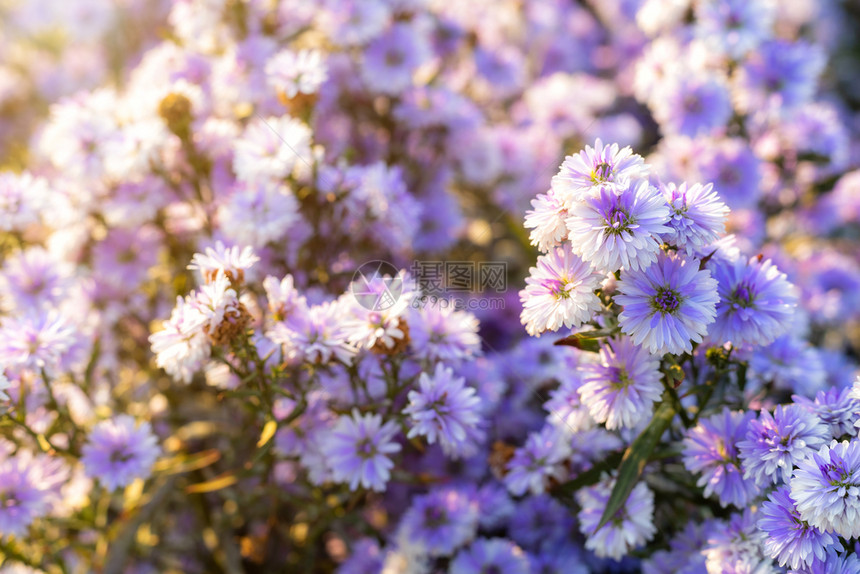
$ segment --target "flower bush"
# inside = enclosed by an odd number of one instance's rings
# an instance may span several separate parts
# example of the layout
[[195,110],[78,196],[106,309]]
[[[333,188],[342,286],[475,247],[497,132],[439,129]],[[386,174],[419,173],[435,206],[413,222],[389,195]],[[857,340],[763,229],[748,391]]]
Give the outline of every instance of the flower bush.
[[350,574],[727,573],[860,574],[860,328],[860,158],[857,135],[858,9],[848,1],[698,0],[484,0],[460,3],[431,0],[84,0],[65,2],[11,0],[0,4],[0,550],[0,573],[173,573],[310,572]]

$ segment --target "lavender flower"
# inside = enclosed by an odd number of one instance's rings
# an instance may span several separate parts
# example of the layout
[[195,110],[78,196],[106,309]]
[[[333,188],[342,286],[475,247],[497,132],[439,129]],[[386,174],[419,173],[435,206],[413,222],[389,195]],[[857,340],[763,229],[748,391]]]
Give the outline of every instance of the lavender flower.
[[156,438],[148,421],[137,425],[131,415],[120,415],[112,419],[101,421],[92,429],[82,450],[82,459],[87,475],[100,481],[106,489],[112,491],[117,488],[126,486],[138,478],[147,479],[151,473],[152,466],[160,452]]
[[654,104],[654,114],[661,127],[668,132],[693,137],[710,134],[726,125],[732,114],[732,109],[728,87],[726,83],[709,74],[686,77],[669,82],[666,95]]
[[818,417],[829,429],[831,438],[838,438],[853,432],[858,411],[860,411],[860,403],[850,387],[842,388],[834,388],[818,391],[813,400],[799,395],[791,395],[795,404],[799,405]]
[[568,216],[567,210],[554,192],[550,190],[546,195],[540,194],[530,202],[533,209],[526,212],[524,227],[531,230],[529,238],[532,245],[537,246],[540,251],[546,253],[561,245],[569,234],[566,223]]
[[259,257],[255,255],[251,247],[247,246],[243,248],[237,246],[227,247],[221,241],[217,241],[214,247],[207,247],[203,253],[195,253],[187,269],[198,271],[207,283],[215,280],[220,273],[226,276],[232,283],[239,284],[243,283],[246,271],[259,261]]
[[460,551],[451,563],[449,573],[454,574],[530,574],[529,564],[526,554],[517,546],[508,540],[496,538],[491,539],[479,538],[468,547]]
[[743,512],[732,514],[727,521],[714,520],[708,524],[707,545],[701,552],[706,558],[706,572],[716,572],[768,574],[776,574],[772,559],[763,556],[760,541],[760,533],[756,528],[756,521],[758,517],[758,510],[754,507]]
[[594,147],[586,146],[584,150],[575,155],[568,156],[562,164],[558,173],[552,180],[552,191],[561,203],[568,208],[602,189],[611,190],[617,193],[626,190],[638,181],[647,178],[649,169],[641,156],[634,154],[630,147],[620,148],[618,144],[604,145],[598,137]]
[[478,332],[478,321],[472,313],[455,309],[452,301],[443,300],[437,305],[428,305],[410,314],[409,320],[411,345],[417,357],[430,361],[444,361],[449,363],[460,361],[478,356],[481,351],[481,342]]
[[45,475],[43,465],[28,453],[23,453],[0,460],[0,533],[17,537],[23,537],[31,523],[37,518],[44,516],[51,510],[52,504],[57,502],[56,492],[51,489],[52,483]]
[[566,243],[561,247],[555,248],[545,255],[538,257],[537,266],[530,269],[530,276],[526,279],[527,287],[519,293],[523,306],[521,320],[530,336],[538,336],[547,330],[556,331],[562,327],[578,327],[592,318],[593,314],[601,308],[600,300],[594,293],[603,277],[578,256],[572,253],[570,244]]
[[197,307],[187,304],[185,299],[179,297],[168,321],[164,321],[162,330],[151,334],[149,338],[152,352],[156,354],[156,365],[164,370],[176,380],[189,383],[194,373],[202,367],[204,361],[210,356],[211,346],[203,329],[206,318]]
[[43,368],[50,372],[56,369],[74,343],[75,335],[75,328],[64,316],[53,310],[34,312],[21,317],[5,317],[0,326],[0,362],[7,366],[38,370]]
[[701,342],[716,314],[715,306],[718,302],[717,283],[711,276],[710,271],[700,269],[698,260],[677,255],[662,254],[655,264],[638,273],[626,272],[618,283],[618,292],[613,301],[625,307],[619,316],[619,323],[622,331],[630,336],[636,344],[645,346],[654,354],[692,352],[692,342]]
[[666,225],[670,219],[670,211],[665,199],[659,191],[644,180],[640,180],[619,194],[611,187],[601,187],[595,192],[569,207],[567,223],[572,250],[600,271],[613,272],[622,267],[629,270],[639,270],[647,268],[656,258],[661,244],[659,235],[671,231]]
[[826,560],[820,561],[814,561],[810,567],[799,570],[789,570],[787,574],[860,574],[860,558],[857,554],[848,552],[841,554],[837,553],[834,549],[829,549],[826,554]]
[[697,183],[689,187],[685,182],[678,186],[670,183],[661,188],[670,206],[671,218],[668,225],[672,230],[663,236],[667,242],[681,248],[685,248],[688,254],[693,254],[695,250],[700,249],[716,241],[725,231],[725,223],[729,210],[713,189],[712,184],[702,185]]
[[412,76],[415,70],[429,58],[429,47],[426,39],[419,28],[405,23],[401,23],[393,26],[383,35],[376,38],[367,48],[364,55],[364,65],[362,71],[362,78],[371,91],[393,95],[402,92],[412,84]]
[[422,372],[419,379],[420,390],[408,392],[409,405],[403,410],[403,414],[410,417],[413,425],[406,437],[424,436],[431,445],[438,439],[444,451],[451,456],[465,455],[474,452],[476,440],[482,435],[479,431],[481,401],[474,389],[465,385],[465,378],[455,377],[452,370],[438,363],[432,377]]
[[689,430],[684,440],[683,461],[685,467],[692,473],[702,473],[696,484],[704,489],[704,496],[710,496],[715,493],[723,507],[732,504],[740,508],[744,507],[757,495],[759,490],[755,482],[744,478],[738,454],[738,443],[745,438],[750,421],[756,416],[752,412],[734,411],[725,408],[722,412],[700,421],[693,429]]
[[797,296],[793,286],[771,261],[754,257],[747,261],[741,258],[732,262],[713,260],[709,265],[717,282],[720,299],[718,304],[716,321],[708,333],[715,340],[741,345],[745,343],[756,345],[767,345],[787,330],[789,320],[797,304]]
[[290,361],[326,364],[334,360],[347,364],[351,363],[358,350],[347,341],[348,333],[342,318],[344,313],[342,302],[327,302],[308,308],[300,308],[282,321],[275,323],[266,335],[274,342],[282,345],[285,355]]
[[563,475],[564,471],[562,464],[570,453],[570,446],[564,439],[564,433],[556,427],[547,424],[540,432],[531,433],[527,439],[525,445],[516,449],[513,456],[506,466],[507,472],[504,478],[505,483],[511,493],[517,496],[523,495],[527,490],[534,494],[540,494],[545,492],[547,479],[552,478],[560,479]]
[[605,478],[594,486],[586,487],[577,492],[576,499],[582,509],[578,515],[580,523],[580,532],[587,537],[585,545],[586,549],[592,550],[597,557],[608,557],[619,560],[632,550],[652,539],[656,531],[653,521],[654,509],[654,493],[642,482],[637,483],[630,494],[624,505],[611,520],[597,530],[597,528],[615,484],[615,478]]
[[335,426],[326,436],[322,445],[323,452],[331,469],[334,480],[341,482],[348,482],[351,490],[356,490],[359,486],[379,492],[384,491],[394,464],[389,455],[401,451],[401,445],[393,441],[399,429],[394,421],[389,421],[383,424],[381,415],[375,414],[361,415],[358,410],[354,409],[351,416],[345,415],[339,417]]
[[799,462],[790,483],[790,493],[802,520],[823,531],[834,532],[843,538],[852,538],[860,536],[860,441],[856,440],[850,441],[832,441],[830,445],[823,445],[818,452]]
[[582,385],[577,389],[583,405],[587,407],[592,418],[599,423],[605,423],[607,429],[632,428],[644,419],[649,417],[655,402],[660,399],[663,390],[659,360],[627,337],[622,337],[600,345],[600,361],[582,364]]
[[794,465],[810,455],[829,439],[828,428],[817,417],[798,405],[779,405],[772,416],[768,411],[762,411],[758,419],[750,421],[745,440],[738,442],[738,447],[745,472],[744,479],[751,478],[760,486],[781,482],[787,483],[791,476]]
[[450,556],[461,546],[475,536],[478,525],[478,505],[472,493],[462,489],[443,487],[434,490],[427,494],[415,497],[410,508],[404,514],[398,528],[398,538],[406,537],[411,540],[420,541],[427,553],[432,556]]
[[265,70],[269,85],[279,92],[283,94],[286,99],[291,99],[301,93],[307,95],[316,93],[328,77],[327,70],[320,51],[316,50],[302,50],[295,52],[288,50],[282,50],[270,58],[266,65]]
[[792,569],[807,568],[811,567],[815,561],[824,561],[827,557],[827,551],[832,548],[839,552],[843,550],[837,536],[818,530],[802,520],[789,493],[788,486],[782,486],[769,495],[769,500],[762,503],[756,526],[762,531],[761,544],[765,554],[777,560],[780,566],[789,565]]

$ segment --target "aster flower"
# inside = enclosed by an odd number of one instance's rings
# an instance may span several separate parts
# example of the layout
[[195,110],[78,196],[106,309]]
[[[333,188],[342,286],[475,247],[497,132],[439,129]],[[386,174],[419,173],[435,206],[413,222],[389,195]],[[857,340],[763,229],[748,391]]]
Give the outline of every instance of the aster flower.
[[460,551],[452,561],[449,570],[450,574],[484,574],[490,572],[498,574],[529,574],[530,570],[527,555],[511,541],[499,538],[478,538],[468,547]]
[[0,325],[0,362],[6,366],[38,370],[43,368],[50,371],[58,367],[62,359],[75,342],[75,328],[65,317],[53,310],[44,312],[32,313],[19,317],[5,317]]
[[266,334],[272,341],[282,346],[286,357],[292,361],[300,362],[305,361],[320,364],[326,364],[334,359],[346,364],[350,364],[358,350],[347,341],[347,332],[344,326],[342,305],[337,302],[328,302],[307,308],[298,308],[296,312],[274,324]]
[[668,225],[672,230],[663,236],[667,242],[681,248],[685,248],[688,254],[692,254],[695,250],[703,248],[717,240],[725,231],[725,221],[729,212],[728,207],[721,201],[712,184],[702,185],[698,183],[688,186],[685,182],[678,186],[671,183],[661,187],[670,207],[671,217]]
[[201,327],[205,333],[214,339],[225,321],[235,320],[240,314],[239,302],[236,291],[231,286],[231,281],[223,274],[218,274],[212,281],[205,284],[198,290],[191,293],[186,299],[187,304],[193,307],[199,312],[203,319]]
[[550,392],[550,399],[544,403],[543,407],[549,414],[547,418],[548,422],[563,429],[567,429],[574,434],[594,427],[595,421],[590,414],[588,406],[582,403],[579,393],[579,389],[584,381],[577,368],[575,375],[562,380],[561,384]]
[[725,54],[733,59],[738,60],[755,48],[765,39],[771,36],[771,29],[774,17],[773,5],[766,0],[707,0],[696,4],[696,35],[704,40],[707,46],[721,54]]
[[168,321],[163,322],[162,330],[151,334],[149,338],[152,352],[156,355],[156,365],[163,369],[176,380],[189,383],[193,374],[201,368],[211,352],[211,345],[203,328],[206,318],[199,309],[189,304],[181,297],[177,297],[177,302]]
[[160,452],[156,439],[148,422],[143,422],[137,425],[131,415],[119,415],[112,419],[99,422],[90,432],[87,442],[82,449],[82,462],[88,476],[99,480],[106,489],[112,491],[117,488],[126,486],[138,478],[146,479],[150,476],[152,467]]
[[283,117],[256,118],[250,122],[239,140],[235,142],[235,152],[233,166],[238,177],[242,180],[248,182],[263,180],[279,180],[291,174],[296,167],[304,170],[307,166],[303,163],[312,157],[310,151],[311,131],[303,122],[284,115]]
[[582,509],[578,515],[581,533],[587,537],[585,548],[592,551],[599,557],[607,557],[619,560],[632,550],[650,541],[657,532],[653,523],[654,507],[654,493],[642,482],[638,482],[631,492],[623,507],[603,527],[597,528],[615,484],[615,479],[604,476],[603,480],[595,485],[583,488],[576,493],[576,499]]
[[854,553],[847,552],[840,554],[833,549],[829,549],[826,554],[826,559],[822,561],[814,561],[810,567],[797,570],[789,570],[787,574],[860,574],[860,556]]
[[26,172],[20,174],[4,171],[0,173],[0,228],[4,231],[18,232],[23,231],[29,226],[39,222],[50,195],[47,183],[44,179],[37,178]]
[[514,514],[515,510],[515,506],[505,487],[497,482],[493,481],[484,484],[479,488],[476,494],[476,499],[478,506],[478,518],[479,524],[483,529],[491,530],[499,527],[506,523],[510,516]]
[[358,410],[354,409],[351,416],[345,415],[338,418],[334,428],[325,435],[321,446],[335,481],[349,483],[350,490],[356,491],[359,486],[379,492],[384,491],[394,464],[389,455],[400,451],[402,446],[393,440],[398,431],[398,427],[395,421],[384,422],[380,414],[361,415]]
[[710,271],[700,269],[698,260],[674,254],[661,254],[656,263],[639,273],[625,272],[618,284],[614,301],[624,307],[619,316],[619,322],[622,332],[629,335],[637,345],[643,345],[655,354],[692,352],[692,342],[701,342],[716,314],[715,308],[719,300],[717,293],[717,283],[711,276]]
[[605,146],[598,137],[594,147],[586,146],[584,150],[575,155],[567,156],[562,164],[558,173],[552,179],[552,191],[561,203],[568,208],[601,189],[610,190],[617,193],[626,190],[639,180],[647,178],[649,170],[642,157],[634,153],[629,146],[621,148],[617,143]]
[[465,378],[455,377],[452,370],[438,363],[432,376],[422,372],[418,381],[420,389],[408,392],[409,405],[401,412],[411,418],[412,427],[406,437],[424,436],[431,445],[438,439],[444,451],[451,455],[465,454],[474,450],[475,439],[480,437],[479,429],[481,402],[474,389],[465,385]]
[[556,331],[563,326],[568,328],[577,327],[590,320],[601,307],[600,300],[594,292],[599,286],[604,275],[598,273],[578,256],[572,253],[570,244],[566,243],[561,247],[555,248],[545,255],[538,257],[537,266],[530,269],[530,275],[526,280],[527,287],[520,292],[520,299],[523,304],[521,320],[530,336],[538,336],[547,330]]
[[732,514],[727,521],[714,520],[707,525],[707,545],[700,551],[706,558],[705,566],[708,573],[757,574],[778,574],[771,558],[763,556],[760,541],[760,532],[755,528],[759,510],[754,507],[743,512]]
[[264,247],[267,243],[283,239],[291,227],[297,224],[300,220],[298,201],[289,189],[281,184],[265,180],[241,185],[234,191],[227,201],[218,208],[217,217],[221,230],[226,238],[236,242],[258,248]]
[[818,78],[826,62],[823,52],[819,46],[796,40],[792,41],[775,39],[764,42],[760,48],[751,54],[740,70],[738,81],[738,102],[740,109],[748,113],[771,106],[786,110],[790,110],[811,100],[814,95]]
[[224,275],[234,283],[240,284],[244,281],[245,273],[260,259],[254,253],[251,247],[247,246],[241,249],[237,246],[226,247],[221,241],[217,241],[214,248],[208,246],[203,253],[195,253],[187,269],[198,271],[207,283],[215,280],[220,273]]
[[272,276],[267,276],[262,283],[266,296],[268,309],[271,313],[274,320],[279,321],[283,320],[295,312],[305,312],[307,308],[306,298],[299,293],[295,286],[295,282],[292,275],[288,274],[279,280]]
[[670,572],[674,574],[701,574],[705,571],[705,558],[702,554],[702,549],[706,543],[706,530],[710,525],[708,521],[702,522],[693,520],[689,522],[684,529],[676,534],[669,542],[670,551],[660,550],[653,553],[649,559],[642,563],[642,574],[665,574]]
[[702,180],[712,182],[720,197],[731,209],[743,209],[755,207],[761,195],[761,163],[747,142],[740,138],[724,138],[710,143],[697,153],[697,168]]
[[328,76],[326,65],[323,61],[321,52],[317,50],[302,50],[295,52],[288,50],[282,50],[270,58],[265,67],[265,71],[269,85],[279,92],[283,94],[286,99],[291,99],[300,93],[308,95],[315,93],[326,80]]
[[826,390],[821,390],[816,393],[814,400],[800,395],[791,395],[794,402],[819,418],[829,429],[831,438],[839,438],[844,435],[852,433],[857,420],[857,414],[860,410],[860,402],[856,392],[850,386],[842,389],[836,387]]
[[402,92],[412,84],[412,76],[415,70],[428,59],[430,53],[429,46],[421,30],[413,25],[405,23],[399,23],[390,27],[386,33],[376,38],[370,43],[365,52],[362,70],[362,77],[366,86],[372,91],[392,95]]
[[551,547],[566,542],[570,537],[575,520],[569,508],[548,494],[528,495],[518,503],[511,519],[508,523],[508,533],[510,538],[524,549],[537,549],[543,547]]
[[31,247],[6,259],[0,278],[0,293],[2,293],[4,308],[11,312],[34,311],[41,309],[55,308],[68,295],[72,284],[71,277],[73,269],[41,247]]
[[762,411],[758,419],[750,421],[745,439],[737,444],[741,460],[745,469],[744,479],[751,478],[762,487],[772,483],[788,482],[795,464],[810,455],[829,439],[829,429],[813,414],[798,405],[779,405],[772,416],[768,411]]
[[855,538],[860,536],[860,441],[856,440],[838,442],[834,440],[831,444],[822,446],[818,452],[799,462],[790,483],[790,493],[802,520],[814,527],[827,532],[834,532],[843,538]]
[[724,127],[731,117],[732,111],[729,89],[725,82],[715,78],[713,74],[685,76],[666,83],[664,96],[652,104],[654,115],[662,129],[670,133],[694,137],[710,134]]
[[759,387],[766,384],[771,384],[777,389],[809,396],[813,396],[827,386],[826,373],[818,349],[805,340],[795,334],[787,334],[779,337],[769,345],[756,349],[749,359],[748,381]]
[[441,487],[433,490],[425,495],[419,495],[414,498],[410,507],[404,514],[398,528],[398,539],[405,537],[411,540],[420,540],[427,554],[431,556],[450,556],[461,546],[475,536],[478,526],[478,506],[473,494],[466,490],[449,487]]
[[352,545],[352,551],[348,558],[338,566],[337,574],[378,574],[382,571],[383,565],[383,555],[378,543],[375,539],[369,538],[361,538]]
[[701,475],[697,482],[697,486],[704,487],[705,497],[716,494],[723,508],[730,504],[741,508],[745,506],[758,494],[759,490],[755,482],[744,478],[738,451],[738,443],[745,438],[750,423],[755,417],[754,412],[734,411],[725,408],[722,412],[699,421],[696,427],[688,431],[683,443],[683,463],[688,471]]
[[839,551],[843,549],[837,537],[812,527],[801,519],[790,496],[788,486],[782,486],[769,495],[769,500],[762,503],[756,525],[762,532],[761,542],[764,553],[777,560],[780,566],[789,566],[795,570],[802,567],[809,568],[816,561],[826,561],[828,549],[832,548]]
[[362,274],[359,280],[354,281],[347,290],[350,312],[349,318],[345,322],[349,342],[360,348],[365,348],[381,353],[389,352],[394,353],[403,352],[409,341],[409,327],[405,317],[415,295],[413,283],[406,275],[405,270],[393,277],[376,272],[369,277]]
[[741,345],[747,343],[755,345],[768,345],[788,329],[790,320],[798,301],[794,287],[771,261],[754,257],[748,260],[740,258],[732,262],[721,260],[711,260],[708,265],[717,281],[720,300],[717,306],[717,318],[709,334],[715,340]]
[[644,419],[649,417],[655,402],[660,399],[663,389],[659,360],[642,347],[635,345],[631,339],[623,337],[600,344],[600,361],[585,364],[580,367],[582,374],[582,385],[577,389],[583,405],[587,407],[592,418],[599,423],[605,423],[607,429],[632,428]]
[[669,207],[661,193],[644,180],[640,180],[619,194],[612,187],[601,187],[595,192],[569,207],[567,225],[570,233],[569,238],[573,252],[600,271],[613,272],[622,267],[629,270],[639,270],[647,267],[656,260],[661,244],[659,235],[671,231],[666,225],[671,217]]
[[472,313],[455,309],[451,301],[440,301],[439,305],[428,305],[411,313],[408,320],[410,331],[411,347],[417,357],[431,362],[442,361],[449,363],[460,361],[478,356],[481,352],[481,340],[478,334],[479,324],[477,319]]
[[564,476],[564,469],[562,464],[570,453],[570,446],[564,438],[564,433],[551,425],[547,425],[539,432],[534,432],[529,435],[524,445],[516,449],[513,456],[506,466],[507,473],[504,477],[504,481],[510,492],[516,496],[523,495],[527,490],[534,494],[540,494],[545,491],[548,479],[552,478],[559,479]]
[[540,194],[530,202],[533,209],[526,212],[524,227],[531,230],[530,235],[530,243],[535,246],[542,252],[546,253],[561,245],[569,234],[566,223],[568,215],[567,211],[551,189],[547,194]]
[[45,473],[45,467],[40,461],[28,453],[24,452],[16,455],[0,459],[0,532],[5,536],[23,537],[31,523],[37,518],[47,515],[51,510],[52,506],[58,502],[57,493],[53,488],[53,483]]

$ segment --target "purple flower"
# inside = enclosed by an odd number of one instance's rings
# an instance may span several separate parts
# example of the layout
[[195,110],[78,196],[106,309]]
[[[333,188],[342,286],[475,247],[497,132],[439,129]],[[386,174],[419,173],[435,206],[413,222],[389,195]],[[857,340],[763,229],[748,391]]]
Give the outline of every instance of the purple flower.
[[478,505],[478,519],[481,527],[490,530],[502,526],[515,511],[515,506],[505,487],[494,481],[485,484],[477,491],[476,498]]
[[530,574],[529,564],[526,554],[517,546],[509,540],[497,538],[490,539],[478,538],[468,547],[460,551],[451,563],[449,573],[454,574]]
[[750,354],[748,379],[757,386],[772,384],[774,388],[807,396],[813,396],[827,386],[826,373],[817,348],[793,334],[787,334],[778,338],[772,343]]
[[789,493],[788,486],[782,486],[769,495],[769,500],[762,503],[756,525],[762,531],[761,544],[765,554],[777,560],[780,566],[789,565],[792,569],[809,568],[816,561],[826,561],[828,549],[833,548],[838,551],[843,550],[837,536],[818,530],[802,520]]
[[831,438],[839,438],[843,435],[853,433],[858,411],[860,411],[860,403],[850,387],[840,388],[833,387],[827,390],[818,391],[814,400],[798,395],[792,395],[792,401],[814,414],[829,428]]
[[744,439],[750,422],[755,416],[754,412],[734,411],[725,408],[722,412],[699,421],[696,427],[688,431],[684,440],[683,457],[684,466],[692,473],[702,473],[696,484],[704,489],[705,497],[716,494],[723,507],[732,504],[742,509],[760,492],[754,481],[744,479],[738,454],[738,443]]
[[527,496],[518,503],[515,511],[508,523],[508,532],[511,539],[526,549],[536,549],[542,546],[552,546],[563,543],[569,538],[574,521],[570,509],[548,494],[543,494],[534,496]]
[[289,99],[293,98],[299,94],[314,94],[328,77],[327,70],[320,51],[316,50],[302,50],[295,52],[288,50],[282,50],[270,58],[266,64],[265,70],[269,85]]
[[725,126],[733,113],[727,85],[711,76],[694,75],[672,81],[667,85],[665,96],[655,103],[654,115],[661,127],[666,131],[692,137],[709,134]]
[[444,487],[436,489],[425,495],[415,497],[410,508],[404,514],[398,528],[398,538],[405,537],[410,540],[420,542],[426,552],[432,556],[449,556],[476,535],[478,524],[478,505],[472,493],[461,489]]
[[712,184],[702,185],[697,183],[690,186],[683,182],[680,186],[669,183],[661,188],[669,204],[671,217],[668,223],[671,231],[663,236],[666,242],[686,249],[688,255],[716,241],[725,231],[725,221],[729,212],[728,207],[721,201]]
[[727,521],[715,520],[707,523],[707,544],[702,553],[706,559],[706,571],[735,574],[774,574],[773,560],[763,555],[760,540],[760,534],[755,525],[758,515],[758,510],[754,507],[741,513],[733,513]]
[[772,34],[771,29],[773,21],[773,6],[765,0],[707,0],[696,4],[696,33],[710,48],[737,60],[758,46],[760,42]]
[[77,336],[73,325],[64,317],[55,311],[33,313],[18,317],[5,317],[0,328],[0,362],[9,367],[18,367],[36,370],[45,368],[49,373],[58,367],[61,361],[74,343]]
[[338,302],[327,302],[308,308],[300,307],[293,313],[282,321],[275,323],[266,335],[274,342],[282,345],[286,357],[291,361],[298,363],[304,362],[326,364],[334,360],[350,365],[357,352],[356,348],[348,342],[348,333],[343,318],[346,314],[345,305]]
[[547,479],[552,478],[560,479],[563,475],[564,471],[562,464],[570,453],[570,448],[568,441],[564,440],[564,432],[548,424],[539,432],[530,433],[524,446],[517,448],[512,458],[506,465],[507,473],[504,478],[505,483],[511,493],[517,496],[523,495],[527,490],[534,494],[540,494],[545,491]]
[[580,523],[580,532],[587,537],[585,548],[591,550],[599,557],[607,557],[619,560],[630,552],[653,538],[657,530],[653,523],[654,509],[654,493],[642,482],[638,482],[631,492],[623,507],[605,524],[597,529],[615,483],[615,478],[604,477],[602,481],[593,486],[585,487],[576,493],[576,499],[582,509],[578,515]]
[[41,247],[32,247],[6,259],[0,278],[0,291],[3,297],[3,308],[14,313],[31,312],[36,313],[41,309],[55,308],[68,295],[72,287],[71,276],[73,269]]
[[45,466],[37,459],[26,453],[22,453],[0,460],[0,533],[17,537],[24,537],[29,526],[35,519],[46,515],[58,501],[57,493],[53,488],[54,484],[45,473]]
[[641,272],[626,271],[617,285],[618,292],[613,301],[625,307],[619,316],[619,324],[622,331],[630,336],[636,344],[645,346],[655,354],[692,352],[692,342],[701,342],[716,314],[715,306],[718,302],[717,283],[711,276],[710,271],[700,269],[698,260],[674,254],[661,254],[656,263]]
[[441,364],[437,364],[435,372],[432,376],[422,372],[419,378],[420,390],[408,392],[409,405],[402,412],[411,418],[412,426],[406,438],[424,436],[431,445],[438,439],[444,451],[451,456],[467,456],[475,453],[477,440],[483,437],[478,426],[481,421],[481,400],[476,394],[475,389],[467,386],[463,377],[455,377],[453,371]]
[[358,410],[354,409],[351,416],[345,415],[339,417],[334,427],[323,439],[322,449],[335,480],[339,482],[348,482],[351,490],[356,490],[359,486],[379,492],[384,491],[394,464],[389,455],[401,451],[401,446],[393,440],[398,431],[398,427],[394,420],[383,424],[381,415],[375,414],[361,415]]
[[369,538],[363,538],[352,544],[352,552],[348,558],[340,564],[337,570],[337,574],[378,574],[382,571],[383,565],[383,554],[376,540]]
[[642,347],[635,345],[630,338],[622,337],[600,345],[600,361],[584,363],[580,368],[582,373],[582,383],[578,390],[582,404],[587,407],[592,418],[599,423],[605,423],[607,429],[632,428],[644,419],[650,417],[655,402],[660,399],[663,389],[659,360]]
[[82,449],[82,461],[88,476],[99,480],[106,489],[110,491],[126,486],[138,478],[146,479],[150,476],[152,466],[160,453],[157,440],[152,431],[151,425],[146,421],[137,426],[134,419],[131,415],[119,415],[112,419],[102,421],[95,425],[88,436],[88,441]]
[[540,194],[530,202],[533,209],[526,212],[524,227],[531,230],[530,235],[530,243],[544,253],[552,251],[557,246],[561,245],[569,234],[566,223],[568,214],[563,204],[551,189],[547,194]]
[[558,173],[552,180],[552,191],[563,205],[569,207],[601,189],[618,193],[628,189],[631,185],[648,176],[648,168],[642,157],[634,153],[630,147],[620,148],[618,144],[604,145],[598,137],[594,147],[586,146],[584,150],[575,155],[567,156]]
[[742,209],[755,207],[761,195],[760,186],[761,177],[759,160],[750,148],[747,142],[739,138],[725,138],[709,144],[701,149],[698,168],[702,180],[712,182],[721,199],[734,209]]
[[562,247],[555,248],[545,255],[538,257],[537,266],[530,269],[530,276],[526,279],[527,287],[519,293],[523,306],[521,320],[530,335],[537,336],[546,331],[556,331],[563,326],[568,328],[577,327],[590,320],[601,307],[600,301],[595,292],[604,276],[597,272],[577,255],[573,254],[569,243],[565,243]]
[[572,250],[600,271],[613,272],[621,268],[636,270],[644,269],[656,260],[661,244],[659,235],[671,231],[666,225],[670,218],[669,206],[661,193],[644,180],[640,180],[619,194],[612,187],[600,187],[593,195],[589,195],[569,207],[567,223]]
[[822,446],[818,452],[799,462],[790,483],[791,497],[796,503],[796,507],[803,521],[823,531],[833,532],[845,538],[854,538],[860,536],[860,440],[855,439],[851,441],[832,441],[830,445]]
[[758,50],[752,53],[742,67],[738,84],[739,104],[741,109],[749,113],[769,107],[790,110],[811,100],[815,92],[818,78],[825,64],[824,54],[819,46],[800,41],[790,41],[775,39],[763,43]]
[[709,262],[709,267],[718,283],[719,299],[716,322],[710,329],[710,335],[715,341],[730,342],[737,346],[746,343],[756,345],[768,345],[788,329],[790,319],[798,302],[794,287],[770,260],[754,257],[748,260],[739,258],[733,262],[716,259]]
[[706,571],[705,566],[705,558],[702,554],[702,550],[706,543],[705,533],[709,523],[697,523],[697,521],[690,521],[684,529],[673,537],[669,542],[670,551],[660,550],[654,552],[648,560],[642,563],[642,574],[665,574],[670,572],[674,574],[701,574]]
[[813,414],[798,405],[779,405],[772,416],[768,411],[762,411],[758,419],[750,421],[746,435],[746,439],[738,443],[740,458],[745,469],[744,479],[751,478],[760,486],[766,486],[772,483],[788,483],[793,470],[793,466],[816,450],[830,438],[828,428]]
[[827,551],[826,560],[820,561],[814,561],[810,567],[799,570],[790,570],[787,574],[860,574],[860,557],[855,553],[846,552],[840,555],[833,548]]
[[455,309],[452,301],[439,299],[438,304],[427,305],[411,313],[408,322],[412,348],[418,358],[430,361],[444,361],[450,363],[472,358],[479,355],[481,351],[481,340],[478,334],[479,323],[472,313]]
[[371,91],[394,95],[399,93],[411,86],[413,72],[428,59],[430,52],[427,39],[417,27],[404,23],[394,24],[384,35],[375,38],[365,50],[362,76],[366,85]]

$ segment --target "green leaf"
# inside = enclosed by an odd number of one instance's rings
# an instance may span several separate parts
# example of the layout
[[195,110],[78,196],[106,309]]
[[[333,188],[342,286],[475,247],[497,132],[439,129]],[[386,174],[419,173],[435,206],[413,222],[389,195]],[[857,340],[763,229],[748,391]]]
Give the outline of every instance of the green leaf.
[[595,352],[599,351],[599,343],[598,339],[611,336],[617,332],[617,328],[606,328],[602,329],[575,333],[554,342],[555,346],[570,346],[584,351]]
[[631,492],[640,478],[645,465],[648,461],[660,438],[671,423],[676,413],[674,400],[665,392],[662,401],[658,407],[651,422],[626,450],[619,466],[617,479],[599,523],[595,531],[603,527],[625,504]]

